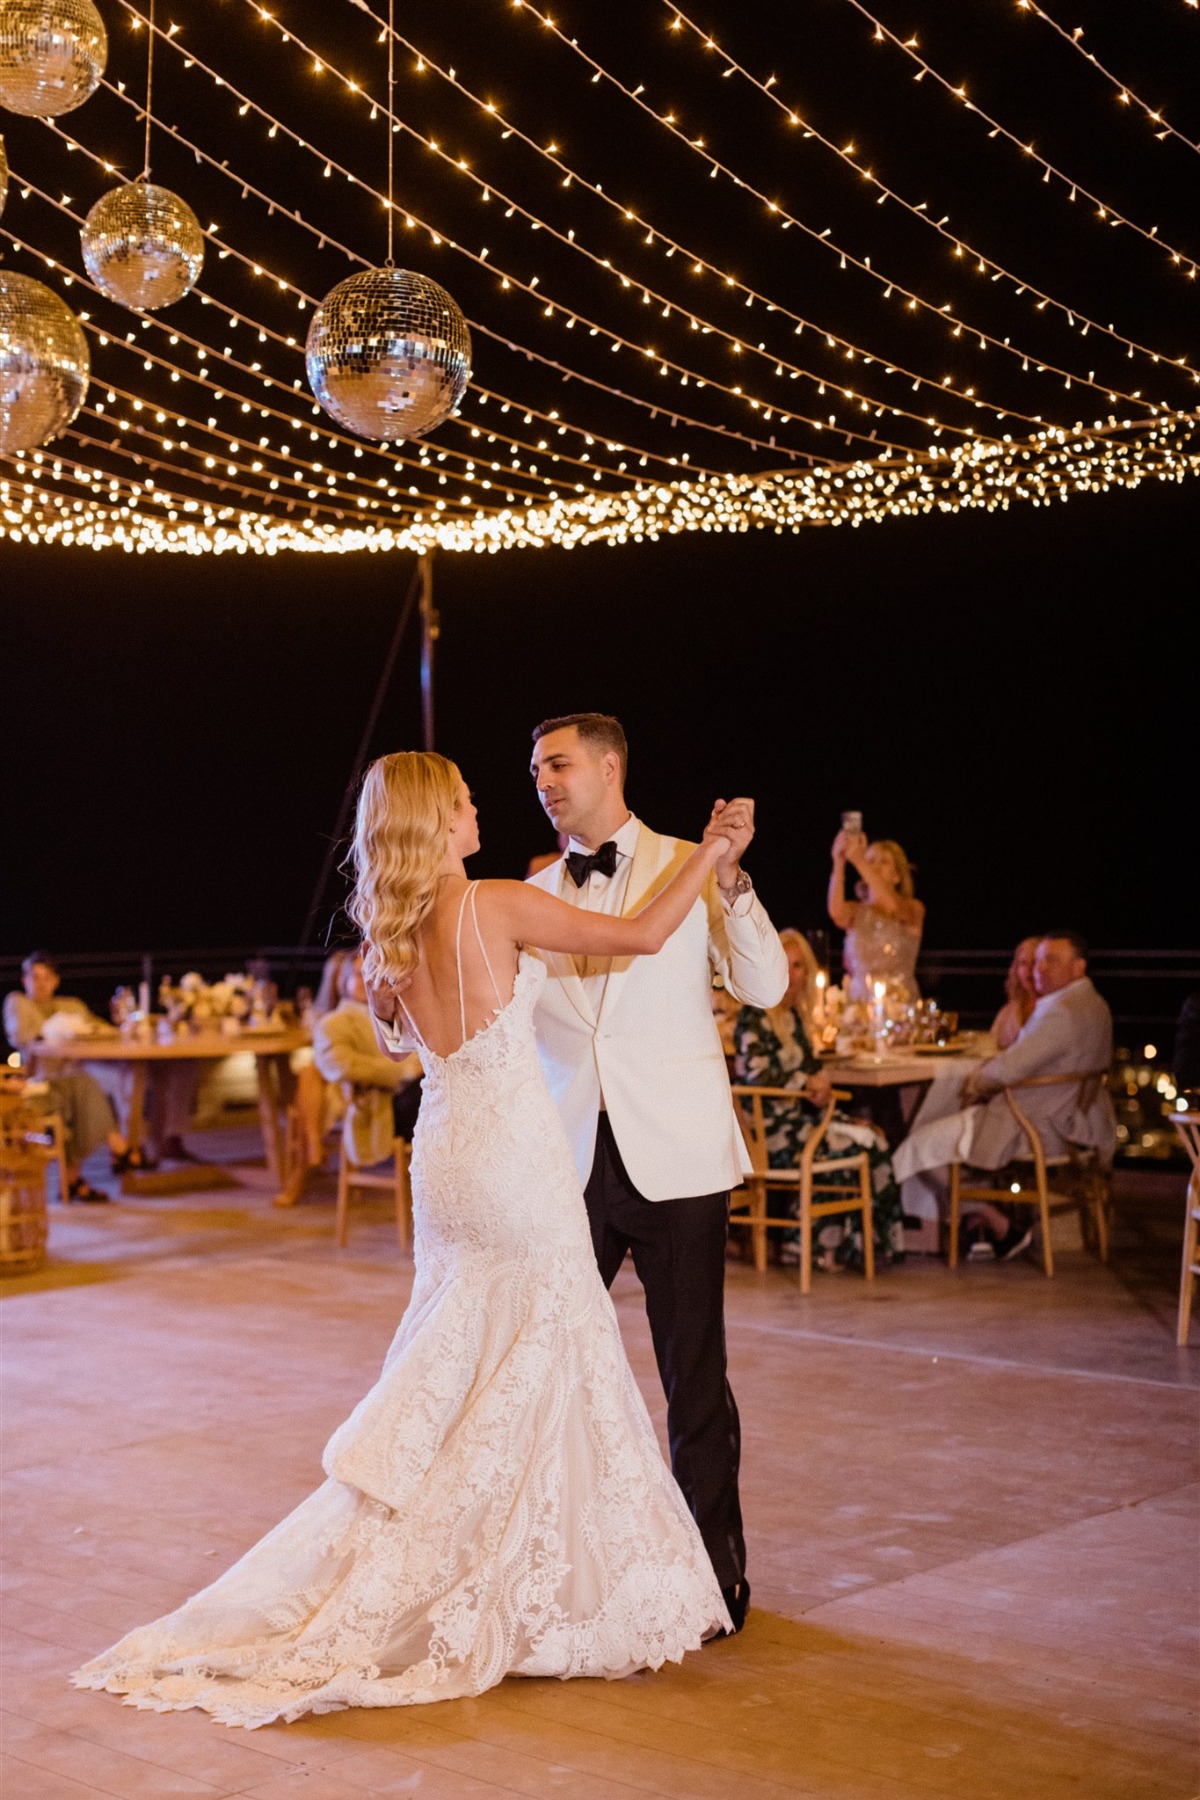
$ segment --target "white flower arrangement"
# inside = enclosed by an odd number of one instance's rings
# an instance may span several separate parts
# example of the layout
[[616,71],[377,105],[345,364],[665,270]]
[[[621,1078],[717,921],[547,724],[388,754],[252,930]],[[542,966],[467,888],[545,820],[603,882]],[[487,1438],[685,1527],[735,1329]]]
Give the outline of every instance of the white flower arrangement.
[[277,1022],[278,999],[273,983],[255,979],[244,973],[228,973],[218,981],[208,983],[198,972],[185,973],[175,985],[166,977],[159,986],[159,1005],[176,1028],[235,1030],[243,1026],[266,1026]]

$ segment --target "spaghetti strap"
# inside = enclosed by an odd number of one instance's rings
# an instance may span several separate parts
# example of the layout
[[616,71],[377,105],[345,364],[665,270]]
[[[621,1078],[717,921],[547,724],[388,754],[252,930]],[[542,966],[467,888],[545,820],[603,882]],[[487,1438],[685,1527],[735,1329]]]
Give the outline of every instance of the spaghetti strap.
[[479,881],[471,883],[469,891],[472,922],[476,939],[492,988],[494,997],[498,1007],[503,1007],[503,1002],[481,934],[477,917],[476,900]]
[[424,1048],[428,1049],[416,1023],[415,1018],[397,993],[396,1000],[398,1005],[417,1044]]
[[475,883],[470,883],[464,891],[458,914],[455,942],[455,957],[460,1015],[460,1048],[467,1040],[466,1018],[461,952],[461,941],[463,924],[468,896],[472,895]]

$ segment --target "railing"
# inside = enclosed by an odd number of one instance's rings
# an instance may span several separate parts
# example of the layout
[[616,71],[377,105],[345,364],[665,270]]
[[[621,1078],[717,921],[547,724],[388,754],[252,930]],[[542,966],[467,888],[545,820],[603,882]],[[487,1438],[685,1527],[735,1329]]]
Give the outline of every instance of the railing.
[[[1091,952],[1088,972],[1112,1009],[1118,1040],[1139,1053],[1153,1045],[1156,1056],[1170,1057],[1175,1024],[1186,995],[1200,987],[1200,950],[1099,949]],[[923,991],[937,998],[943,1006],[959,1011],[963,1025],[978,1028],[988,1024],[1003,1002],[1005,977],[1011,958],[1011,950],[923,950],[917,972]]]
[[[78,952],[57,956],[64,992],[78,994],[104,1016],[114,987],[148,980],[153,993],[161,976],[195,970],[209,979],[262,962],[287,996],[300,985],[315,986],[327,952],[323,948],[269,945],[243,945],[224,948],[109,952]],[[1101,949],[1092,952],[1088,970],[1113,1011],[1119,1041],[1140,1053],[1152,1044],[1160,1061],[1169,1060],[1175,1023],[1186,995],[1200,987],[1200,950]],[[964,1027],[987,1025],[1003,1001],[1010,949],[946,949],[923,950],[918,971],[922,991],[958,1012]],[[0,987],[5,993],[20,984],[20,956],[0,956]]]

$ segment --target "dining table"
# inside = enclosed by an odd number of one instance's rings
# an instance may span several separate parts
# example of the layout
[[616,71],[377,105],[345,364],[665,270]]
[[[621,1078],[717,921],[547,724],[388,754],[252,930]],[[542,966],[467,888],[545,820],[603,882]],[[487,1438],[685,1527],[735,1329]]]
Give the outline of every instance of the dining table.
[[[996,1044],[990,1033],[969,1033],[945,1046],[908,1046],[821,1057],[821,1068],[835,1088],[862,1090],[871,1118],[883,1130],[893,1150],[915,1124],[941,1118],[959,1109],[964,1079],[996,1053]],[[905,1235],[908,1249],[935,1252],[940,1242],[937,1209],[929,1206],[925,1197],[908,1196],[906,1202]],[[919,1208],[910,1219],[908,1207]]]
[[127,1136],[132,1149],[140,1149],[144,1139],[146,1090],[149,1070],[153,1065],[182,1060],[215,1061],[241,1052],[254,1055],[260,1124],[267,1167],[281,1199],[290,1192],[292,1177],[287,1150],[286,1111],[289,1102],[283,1070],[290,1055],[312,1043],[310,1033],[302,1027],[244,1027],[234,1034],[213,1029],[167,1037],[130,1035],[116,1031],[34,1041],[27,1051],[37,1073],[51,1072],[55,1063],[121,1062],[132,1066],[133,1077]]
[[821,1067],[835,1086],[872,1091],[897,1090],[901,1123],[907,1129],[930,1087],[936,1084],[944,1093],[957,1092],[965,1077],[996,1053],[994,1040],[986,1033],[972,1033],[946,1046],[907,1046],[883,1049],[877,1052],[834,1053],[822,1055]]

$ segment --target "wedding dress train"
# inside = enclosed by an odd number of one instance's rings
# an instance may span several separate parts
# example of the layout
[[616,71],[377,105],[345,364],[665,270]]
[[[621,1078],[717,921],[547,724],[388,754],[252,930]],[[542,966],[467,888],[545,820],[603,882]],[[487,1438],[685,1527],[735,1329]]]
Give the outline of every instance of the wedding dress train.
[[158,1622],[135,1630],[73,1675],[74,1685],[124,1694],[127,1704],[161,1711],[201,1707],[225,1724],[252,1727],[348,1707],[423,1703],[480,1693],[507,1675],[614,1678],[676,1660],[730,1620],[703,1543],[659,1448],[624,1352],[614,1310],[597,1271],[574,1160],[540,1071],[531,1017],[545,966],[523,953],[511,998],[488,1024],[444,1059],[420,1044],[426,1075],[413,1158],[415,1280],[410,1302],[377,1382],[325,1447],[325,1482],[215,1583]]

